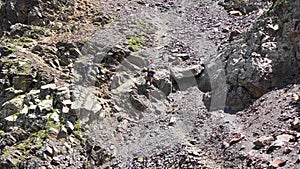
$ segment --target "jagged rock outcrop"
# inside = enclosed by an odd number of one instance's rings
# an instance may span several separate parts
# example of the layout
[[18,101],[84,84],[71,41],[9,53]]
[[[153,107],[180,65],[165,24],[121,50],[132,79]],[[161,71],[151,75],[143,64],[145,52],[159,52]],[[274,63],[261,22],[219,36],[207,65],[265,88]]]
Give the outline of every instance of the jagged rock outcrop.
[[[79,143],[84,140],[84,136],[80,122],[78,120],[80,117],[83,123],[86,116],[90,123],[100,118],[101,114],[95,106],[92,102],[95,98],[82,102],[80,110],[75,105],[79,102],[73,102],[69,88],[65,86],[60,87],[53,84],[48,84],[40,87],[38,90],[32,90],[26,94],[22,94],[6,102],[0,106],[1,117],[0,120],[0,130],[6,133],[0,133],[0,138],[6,141],[0,144],[3,161],[0,165],[2,167],[8,167],[15,168],[19,165],[32,166],[31,162],[36,161],[36,167],[42,167],[46,165],[61,166],[88,165],[84,162],[88,161],[94,165],[101,165],[110,155],[106,153],[104,149],[97,148],[89,150],[86,155],[82,156],[82,160],[74,159],[66,154],[72,151],[80,152],[81,148],[73,146],[73,143]],[[87,159],[89,155],[92,156],[95,152],[100,157]],[[64,162],[66,158],[72,161],[76,161],[77,165],[68,162]],[[21,156],[29,156],[25,162]],[[35,160],[34,156],[41,157]],[[102,105],[107,106],[103,100]],[[84,113],[83,117],[80,113]]]
[[251,31],[247,33],[244,40],[237,41],[230,49],[225,52],[222,56],[225,60],[225,68],[227,76],[227,82],[230,86],[228,91],[226,105],[228,109],[235,111],[243,109],[250,104],[253,100],[258,98],[267,92],[275,88],[284,86],[290,83],[296,82],[299,80],[298,76],[300,73],[299,66],[300,62],[299,57],[299,50],[300,36],[299,21],[300,11],[299,13],[300,3],[297,1],[285,1],[283,2],[278,2],[274,8],[263,15],[254,26]]
[[32,24],[34,25],[41,24],[43,16],[40,10],[40,8],[38,8],[41,3],[37,0],[30,1],[22,0],[3,0],[5,1],[1,1],[1,6],[0,13],[2,29],[0,30],[4,30],[6,25],[7,26],[10,24],[19,23]]
[[[98,2],[93,1],[81,0],[77,1],[73,0],[61,0],[53,1],[49,2],[48,0],[34,0],[30,1],[22,0],[2,0],[0,3],[0,35],[2,35],[4,31],[8,31],[11,29],[10,26],[19,23],[27,25],[43,26],[47,26],[53,30],[59,32],[72,31],[76,31],[81,23],[77,22],[90,22],[96,25],[103,25],[109,22],[110,18],[108,14],[105,15],[97,10]],[[90,16],[93,15],[93,17]]]

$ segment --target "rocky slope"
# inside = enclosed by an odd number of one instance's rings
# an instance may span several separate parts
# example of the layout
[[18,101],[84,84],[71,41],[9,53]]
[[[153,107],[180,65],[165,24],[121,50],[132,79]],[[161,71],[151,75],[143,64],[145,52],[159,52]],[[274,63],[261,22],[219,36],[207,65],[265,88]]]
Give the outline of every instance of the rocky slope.
[[[0,5],[1,40],[0,47],[0,117],[0,168],[278,168],[299,168],[299,111],[300,107],[299,64],[299,37],[300,2],[289,0],[266,1],[260,0],[243,1],[229,0],[177,1],[129,0],[111,1],[70,0],[47,1],[1,0]],[[153,86],[144,85],[144,72],[148,59],[153,59],[158,68]]]
[[251,99],[257,99],[267,92],[273,89],[283,87],[289,84],[293,84],[299,82],[299,78],[298,76],[300,72],[299,67],[299,23],[298,19],[300,15],[298,1],[279,4],[272,10],[271,10],[260,18],[254,26],[247,34],[244,39],[231,47],[222,57],[226,60],[225,62],[226,72],[230,72],[230,74],[227,78],[227,83],[231,85],[228,94],[228,106],[234,110],[238,110],[248,105]]

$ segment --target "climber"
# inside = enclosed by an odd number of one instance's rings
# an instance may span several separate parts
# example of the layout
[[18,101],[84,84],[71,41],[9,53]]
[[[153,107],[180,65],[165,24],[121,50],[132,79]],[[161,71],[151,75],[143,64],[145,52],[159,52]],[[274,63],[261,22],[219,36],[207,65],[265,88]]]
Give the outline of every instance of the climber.
[[145,77],[146,81],[146,85],[148,81],[149,83],[150,81],[150,85],[154,84],[153,83],[153,78],[155,77],[153,77],[155,73],[155,66],[153,62],[153,60],[150,60],[148,64],[147,71],[147,73]]

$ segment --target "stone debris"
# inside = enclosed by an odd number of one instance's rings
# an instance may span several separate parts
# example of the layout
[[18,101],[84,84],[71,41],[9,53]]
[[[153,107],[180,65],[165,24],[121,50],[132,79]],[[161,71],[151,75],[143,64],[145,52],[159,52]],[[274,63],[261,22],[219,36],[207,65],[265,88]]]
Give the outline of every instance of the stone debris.
[[300,131],[300,121],[298,117],[295,117],[293,121],[292,122],[291,127],[293,130]]
[[271,164],[272,166],[276,168],[284,166],[286,162],[286,160],[283,160],[279,158],[276,158]]
[[239,11],[229,11],[229,14],[237,16],[242,16],[243,14]]
[[[0,1],[0,128],[0,168],[176,168],[197,168],[201,169],[218,168],[299,168],[299,141],[300,135],[299,108],[299,45],[298,1],[228,0],[215,2],[214,0],[196,1],[155,0],[135,1],[100,1],[80,0],[76,1],[16,0]],[[156,66],[153,85],[144,85],[147,62],[152,58]]]
[[173,56],[179,57],[184,61],[189,59],[190,58],[190,54],[186,53],[177,53],[172,55],[175,55]]
[[274,141],[274,137],[272,136],[263,136],[259,138],[252,143],[256,146],[255,147],[259,149],[267,145],[269,145],[273,142],[271,141]]
[[176,117],[172,116],[169,121],[169,125],[171,126],[175,125],[176,121],[177,121]]
[[236,143],[242,140],[245,136],[239,133],[240,134],[237,134],[234,138],[230,139],[229,144],[231,145]]
[[276,136],[276,139],[279,141],[285,142],[289,142],[294,140],[294,136],[287,134],[284,134]]

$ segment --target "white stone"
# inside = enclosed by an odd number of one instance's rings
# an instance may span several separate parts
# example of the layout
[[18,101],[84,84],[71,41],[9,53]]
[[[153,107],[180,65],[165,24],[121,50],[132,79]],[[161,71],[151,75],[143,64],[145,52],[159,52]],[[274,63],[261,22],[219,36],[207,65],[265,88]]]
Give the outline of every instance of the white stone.
[[75,127],[74,126],[70,121],[67,121],[66,124],[66,128],[71,129],[69,130],[73,131]]

